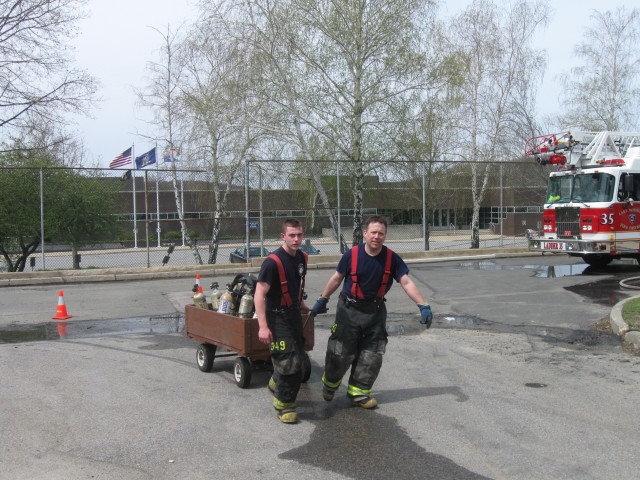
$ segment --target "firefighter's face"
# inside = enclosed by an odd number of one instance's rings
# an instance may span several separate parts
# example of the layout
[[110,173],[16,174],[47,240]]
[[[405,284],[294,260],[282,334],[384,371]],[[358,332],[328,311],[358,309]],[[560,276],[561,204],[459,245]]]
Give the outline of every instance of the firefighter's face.
[[371,223],[364,232],[363,234],[365,241],[365,243],[375,250],[381,247],[384,242],[386,238],[386,228],[384,224],[380,223]]
[[302,242],[304,236],[302,228],[298,227],[293,227],[287,226],[284,232],[280,234],[281,238],[284,242],[285,250],[292,251],[298,250]]

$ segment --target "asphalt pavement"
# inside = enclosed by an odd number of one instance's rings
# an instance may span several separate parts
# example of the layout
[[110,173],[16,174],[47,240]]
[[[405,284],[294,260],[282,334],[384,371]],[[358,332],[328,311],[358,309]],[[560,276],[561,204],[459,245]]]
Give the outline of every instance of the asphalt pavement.
[[[0,325],[5,331],[42,332],[53,326],[49,339],[26,337],[11,343],[0,343],[0,362],[3,366],[0,387],[0,454],[3,479],[164,479],[187,478],[238,479],[479,479],[638,478],[635,453],[640,447],[640,431],[633,410],[640,382],[640,358],[631,355],[614,342],[600,343],[591,338],[565,340],[566,331],[586,332],[589,325],[610,315],[611,307],[592,303],[564,288],[593,281],[582,277],[539,278],[522,266],[523,261],[494,259],[489,262],[469,260],[469,265],[411,263],[412,275],[431,303],[437,318],[429,331],[419,326],[419,312],[397,285],[393,287],[386,302],[392,319],[415,328],[391,334],[381,374],[373,390],[381,405],[373,411],[351,408],[341,387],[333,403],[322,401],[320,378],[335,298],[329,304],[329,313],[317,319],[311,376],[298,397],[300,424],[283,426],[275,417],[266,386],[269,372],[256,371],[249,389],[239,389],[233,381],[233,358],[217,358],[211,373],[202,373],[194,363],[197,343],[180,333],[179,314],[190,300],[194,274],[177,278],[57,284],[53,283],[0,288]],[[310,269],[306,284],[311,299],[318,295],[332,272],[329,267]],[[55,320],[60,289],[69,315],[67,336],[58,339]],[[224,285],[236,272],[202,276],[205,292],[213,279]],[[452,319],[479,322],[466,328],[449,328]],[[553,262],[535,257],[530,263]],[[107,324],[118,331],[100,330]]]

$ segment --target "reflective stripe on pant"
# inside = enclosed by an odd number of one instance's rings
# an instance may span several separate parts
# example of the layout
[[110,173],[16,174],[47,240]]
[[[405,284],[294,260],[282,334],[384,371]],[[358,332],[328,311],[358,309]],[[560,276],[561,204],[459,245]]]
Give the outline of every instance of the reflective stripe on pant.
[[331,390],[336,390],[339,386],[345,373],[351,367],[348,392],[370,391],[379,373],[387,343],[386,320],[386,308],[383,301],[380,307],[370,313],[361,311],[354,305],[341,298],[337,301],[336,314],[336,321],[332,327],[332,332],[328,342],[325,363],[325,370],[322,381],[325,386]]
[[272,333],[272,342],[270,346],[271,357],[274,368],[273,378],[275,382],[274,397],[274,406],[294,404],[297,396],[303,376],[303,367],[304,339],[302,333],[302,319],[299,309],[292,308],[279,312],[267,312],[267,318],[268,326]]

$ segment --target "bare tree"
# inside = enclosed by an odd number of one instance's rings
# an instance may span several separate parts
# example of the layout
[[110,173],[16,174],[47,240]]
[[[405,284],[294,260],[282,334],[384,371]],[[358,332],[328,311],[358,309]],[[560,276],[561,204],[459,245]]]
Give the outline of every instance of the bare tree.
[[213,8],[205,18],[195,24],[184,52],[186,78],[182,95],[190,126],[190,142],[196,151],[195,156],[200,158],[204,155],[205,168],[211,172],[215,204],[208,263],[216,263],[221,229],[221,220],[226,208],[227,198],[233,183],[239,179],[242,165],[254,158],[254,151],[262,132],[261,128],[250,121],[256,111],[260,110],[260,100],[250,92],[255,75],[251,49],[241,49],[225,22],[226,13],[221,9]]
[[50,123],[65,123],[63,114],[70,112],[85,113],[90,105],[96,90],[96,81],[84,72],[71,68],[72,52],[67,42],[76,32],[76,22],[84,16],[83,10],[86,0],[0,0],[0,135],[3,140],[24,128],[31,128],[35,125]]
[[530,80],[545,71],[543,57],[529,47],[536,30],[547,21],[548,6],[543,2],[518,1],[508,9],[489,0],[477,0],[452,21],[450,26],[451,42],[465,66],[467,81],[463,83],[460,116],[460,158],[471,162],[472,226],[471,248],[479,248],[479,226],[480,208],[489,182],[491,166],[496,161],[504,162],[514,157],[518,147],[524,143],[519,132],[528,119],[523,113],[523,105],[531,105],[530,98],[535,95],[535,84]]
[[640,82],[638,78],[640,67],[640,10],[634,9],[628,11],[623,7],[619,7],[614,10],[602,12],[594,11],[591,16],[592,24],[585,30],[584,41],[575,46],[575,54],[583,63],[560,78],[566,94],[562,103],[566,108],[566,113],[561,117],[565,126],[571,126],[588,130],[614,130],[635,129],[639,127],[640,91]]
[[[398,111],[405,109],[414,91],[425,87],[430,78],[424,74],[426,63],[425,49],[432,19],[434,2],[418,0],[347,0],[340,2],[321,0],[291,0],[287,1],[250,0],[234,3],[245,15],[242,21],[250,22],[252,29],[245,38],[263,57],[264,87],[261,92],[270,102],[269,117],[262,120],[265,128],[271,127],[272,134],[296,146],[296,156],[305,160],[322,204],[332,213],[331,206],[321,181],[322,174],[326,173],[317,156],[347,162],[341,174],[351,176],[353,199],[354,244],[361,242],[364,204],[363,192],[364,176],[383,164],[382,160],[397,157],[394,139]],[[337,232],[337,221],[332,217],[332,224]]]
[[340,229],[336,214],[322,180],[322,176],[326,173],[326,165],[334,163],[327,159],[323,162],[318,161],[323,154],[316,152],[311,144],[318,140],[318,135],[306,128],[308,110],[298,89],[300,82],[296,68],[296,59],[290,31],[296,20],[292,16],[293,6],[286,2],[272,2],[268,0],[259,0],[248,2],[237,2],[230,0],[226,5],[235,12],[227,26],[228,35],[235,37],[241,47],[254,52],[260,69],[254,83],[255,94],[266,101],[268,107],[254,112],[250,121],[263,130],[269,141],[263,144],[265,152],[277,152],[280,156],[288,152],[294,157],[300,157],[304,162],[300,163],[296,170],[297,174],[311,176],[315,186],[315,194],[326,211],[341,251],[345,251],[347,247]]
[[348,172],[352,177],[353,203],[353,244],[361,243],[364,204],[363,189],[365,175],[383,159],[394,159],[398,154],[391,134],[397,133],[394,123],[411,98],[414,91],[428,87],[429,81],[425,48],[434,12],[434,2],[420,0],[349,0],[341,2],[314,0],[295,0],[291,35],[301,75],[298,89],[309,112],[305,118],[306,127],[324,138],[347,162]]
[[[160,52],[161,62],[150,62],[147,68],[150,74],[150,83],[145,90],[137,91],[140,104],[145,107],[152,109],[154,116],[153,123],[157,130],[157,134],[152,137],[162,142],[170,153],[172,161],[173,153],[179,145],[177,138],[178,127],[183,116],[179,102],[181,79],[183,71],[183,66],[178,60],[180,56],[178,50],[181,44],[177,32],[172,32],[168,25],[165,33],[155,29],[161,35],[163,42]],[[203,264],[195,239],[191,238],[187,229],[182,201],[179,188],[175,162],[171,161],[170,166],[174,196],[178,217],[185,242],[190,248],[197,264]]]

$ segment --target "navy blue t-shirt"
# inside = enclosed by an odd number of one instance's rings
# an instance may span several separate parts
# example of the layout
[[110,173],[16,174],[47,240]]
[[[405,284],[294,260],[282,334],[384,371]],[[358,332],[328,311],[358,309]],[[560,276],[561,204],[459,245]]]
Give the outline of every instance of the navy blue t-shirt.
[[[366,253],[364,243],[358,246],[358,263],[356,272],[358,281],[358,285],[363,294],[365,299],[370,300],[375,298],[381,285],[386,263],[388,249],[385,245],[377,256],[371,256]],[[343,291],[345,295],[351,296],[352,281],[351,276],[352,249],[349,249],[342,257],[338,264],[336,271],[345,276],[343,286]],[[394,279],[397,281],[404,275],[409,273],[409,268],[399,255],[392,251],[391,274],[387,284],[385,293],[389,291]]]
[[[300,305],[299,295],[302,279],[306,274],[306,266],[304,257],[304,253],[298,250],[295,256],[288,254],[283,247],[280,247],[273,252],[282,260],[284,270],[288,283],[288,289],[293,305]],[[266,297],[266,306],[267,310],[274,310],[281,306],[282,292],[278,270],[275,260],[267,257],[262,264],[258,277],[258,282],[264,282],[271,285]]]

